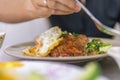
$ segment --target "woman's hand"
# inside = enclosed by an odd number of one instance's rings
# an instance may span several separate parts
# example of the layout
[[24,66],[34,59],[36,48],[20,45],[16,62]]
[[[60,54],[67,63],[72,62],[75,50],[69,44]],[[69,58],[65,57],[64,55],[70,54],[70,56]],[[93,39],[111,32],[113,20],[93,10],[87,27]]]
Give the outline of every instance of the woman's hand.
[[38,17],[47,17],[51,15],[66,15],[74,13],[80,11],[80,8],[77,4],[75,0],[31,0],[33,4],[34,8],[35,6],[36,12],[37,14],[38,12]]
[[21,22],[30,20],[38,18],[48,17],[52,15],[66,15],[74,13],[80,11],[80,7],[77,4],[75,0],[0,0],[0,21],[9,22]]

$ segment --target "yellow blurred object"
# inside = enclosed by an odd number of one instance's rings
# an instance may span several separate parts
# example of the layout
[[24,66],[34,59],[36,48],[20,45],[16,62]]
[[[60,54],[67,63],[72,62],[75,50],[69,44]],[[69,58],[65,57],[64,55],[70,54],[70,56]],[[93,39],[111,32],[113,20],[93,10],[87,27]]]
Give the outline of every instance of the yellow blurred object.
[[1,67],[0,65],[0,80],[16,80],[14,73],[15,73],[14,69],[10,67],[10,64],[8,68],[8,63],[7,65],[2,63],[2,64],[0,64],[1,65],[3,66]]
[[6,68],[18,67],[22,67],[23,65],[21,62],[17,61],[15,62],[0,62],[0,68],[3,68],[1,67]]
[[0,80],[16,80],[14,76],[10,75],[7,73],[9,71],[3,70],[0,69]]
[[18,75],[15,69],[21,67],[25,65],[21,63],[22,62],[16,61],[14,62],[0,62],[0,80],[19,80],[17,75]]

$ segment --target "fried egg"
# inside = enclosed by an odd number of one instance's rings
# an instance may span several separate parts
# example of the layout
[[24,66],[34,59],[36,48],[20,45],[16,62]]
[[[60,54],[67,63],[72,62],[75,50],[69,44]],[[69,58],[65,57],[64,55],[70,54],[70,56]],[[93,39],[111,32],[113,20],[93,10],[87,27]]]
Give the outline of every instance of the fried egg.
[[56,27],[53,27],[43,33],[35,39],[35,46],[27,48],[28,49],[23,50],[23,52],[25,55],[38,56],[47,56],[50,52],[51,50],[55,48],[55,47],[59,45],[59,44],[62,40],[64,38],[61,37],[62,33],[62,31],[58,26],[54,26]]

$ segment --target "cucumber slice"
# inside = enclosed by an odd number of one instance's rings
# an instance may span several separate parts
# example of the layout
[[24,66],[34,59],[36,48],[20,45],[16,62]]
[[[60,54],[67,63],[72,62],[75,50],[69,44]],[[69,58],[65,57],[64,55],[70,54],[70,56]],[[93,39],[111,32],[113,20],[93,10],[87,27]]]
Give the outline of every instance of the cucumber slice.
[[77,80],[96,80],[96,79],[100,74],[101,72],[99,64],[96,62],[91,62],[86,65],[82,74]]
[[28,80],[48,80],[45,78],[46,77],[42,75],[34,72],[33,72],[29,75]]
[[108,50],[109,49],[113,46],[110,45],[108,46],[100,47],[99,51],[101,52],[102,51],[107,52]]

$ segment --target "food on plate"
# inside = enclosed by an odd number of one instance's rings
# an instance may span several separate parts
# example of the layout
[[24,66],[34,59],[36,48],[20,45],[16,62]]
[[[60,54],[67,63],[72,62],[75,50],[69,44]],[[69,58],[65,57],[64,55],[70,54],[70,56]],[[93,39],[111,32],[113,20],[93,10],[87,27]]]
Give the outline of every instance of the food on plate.
[[75,56],[79,56],[94,55],[106,53],[107,51],[111,46],[111,44],[107,43],[106,43],[100,39],[93,39],[91,42],[89,39],[86,35],[81,34],[71,33],[66,31],[62,31],[58,26],[54,26],[56,27],[53,27],[46,31],[36,38],[35,39],[35,46],[31,47],[29,47],[23,50],[24,55],[33,56],[38,56],[43,57],[47,56],[56,57],[62,57]]
[[62,56],[62,57],[67,56],[84,56],[85,54],[85,48],[88,41],[88,38],[84,35],[81,34],[77,36],[75,36],[71,34],[67,34],[62,36],[63,38],[63,39],[59,44],[59,45],[52,50],[51,49],[51,53],[49,55],[53,57],[57,57]]
[[43,33],[35,39],[35,46],[33,47],[28,48],[24,50],[23,49],[24,54],[34,56],[45,56],[49,55],[50,51],[54,48],[59,45],[60,41],[62,41],[62,36],[61,38],[62,32],[62,30],[58,27],[54,27],[50,29]]
[[87,55],[93,55],[98,54],[102,54],[106,53],[109,48],[113,46],[112,45],[104,42],[100,39],[93,39],[93,40],[87,43],[86,50]]

